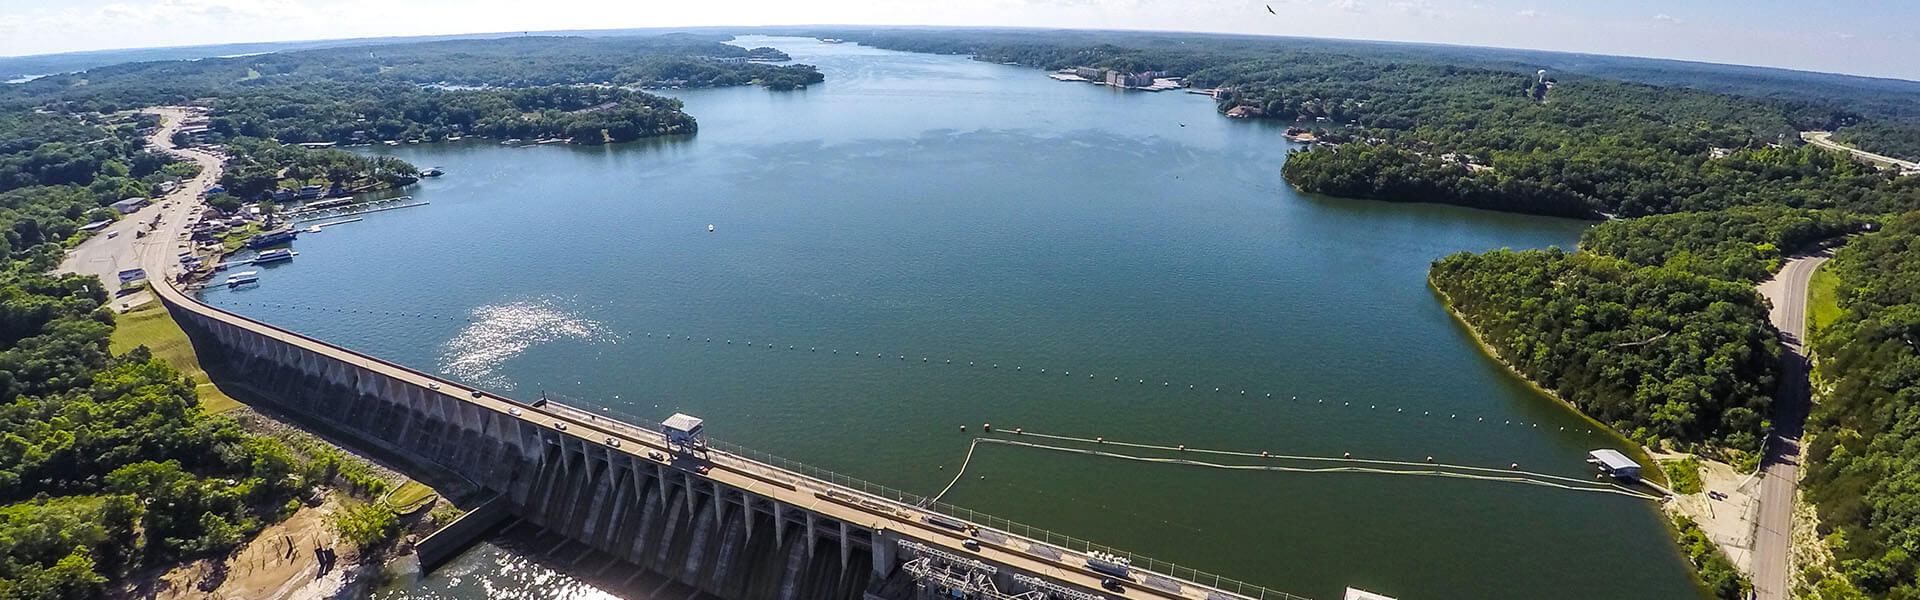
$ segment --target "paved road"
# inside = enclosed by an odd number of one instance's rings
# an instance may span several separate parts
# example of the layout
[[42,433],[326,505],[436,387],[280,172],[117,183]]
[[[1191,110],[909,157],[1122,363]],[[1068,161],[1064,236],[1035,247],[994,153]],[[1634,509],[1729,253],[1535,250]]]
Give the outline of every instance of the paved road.
[[1791,259],[1775,277],[1759,285],[1758,289],[1772,304],[1770,319],[1781,334],[1783,344],[1781,380],[1776,393],[1773,421],[1775,430],[1768,443],[1758,497],[1759,507],[1753,549],[1752,577],[1757,600],[1785,600],[1790,579],[1791,523],[1801,454],[1800,440],[1810,403],[1809,389],[1803,339],[1806,332],[1806,307],[1808,283],[1813,274],[1829,255],[1822,254]]
[[1883,165],[1891,165],[1906,171],[1920,171],[1920,162],[1902,160],[1858,149],[1829,140],[1832,132],[1816,131],[1811,131],[1800,134],[1803,140],[1821,147],[1848,152],[1858,157]]
[[[149,277],[162,277],[179,252],[184,251],[178,234],[187,219],[201,204],[198,194],[212,187],[221,175],[223,157],[205,150],[172,148],[171,137],[188,115],[184,108],[161,107],[143,111],[161,115],[163,123],[148,140],[152,147],[199,164],[202,172],[159,201],[116,222],[70,251],[56,270],[63,272],[98,276],[108,288],[118,288],[118,271],[137,267],[146,268]],[[117,299],[111,305],[117,310],[140,304],[151,298],[144,292]],[[149,228],[157,216],[160,224],[141,238],[138,233]]]

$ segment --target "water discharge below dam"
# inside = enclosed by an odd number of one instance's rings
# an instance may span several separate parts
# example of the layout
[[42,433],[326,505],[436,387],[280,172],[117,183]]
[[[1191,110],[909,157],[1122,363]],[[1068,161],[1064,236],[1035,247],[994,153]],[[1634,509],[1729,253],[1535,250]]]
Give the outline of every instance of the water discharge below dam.
[[[370,149],[450,172],[402,192],[430,205],[378,214],[298,239],[299,258],[262,269],[260,288],[207,291],[208,303],[313,337],[526,400],[546,390],[658,420],[677,410],[706,417],[718,436],[864,479],[930,496],[950,482],[979,424],[1169,445],[1497,466],[1589,479],[1585,451],[1620,444],[1487,360],[1424,286],[1429,261],[1456,251],[1575,245],[1586,223],[1433,206],[1388,204],[1297,195],[1278,176],[1288,148],[1273,125],[1222,119],[1204,96],[1123,92],[1051,80],[1030,69],[789,39],[744,42],[779,47],[827,72],[828,82],[793,94],[750,88],[672,91],[701,122],[698,136],[605,147],[507,147],[480,141]],[[1644,500],[1484,482],[1354,474],[1244,473],[983,445],[960,480],[942,501],[1314,598],[1334,598],[1346,584],[1413,598],[1690,598],[1695,592],[1658,512]],[[498,548],[481,547],[410,589],[384,591],[384,599],[589,598],[603,582],[575,583]],[[354,307],[348,315],[286,306]]]

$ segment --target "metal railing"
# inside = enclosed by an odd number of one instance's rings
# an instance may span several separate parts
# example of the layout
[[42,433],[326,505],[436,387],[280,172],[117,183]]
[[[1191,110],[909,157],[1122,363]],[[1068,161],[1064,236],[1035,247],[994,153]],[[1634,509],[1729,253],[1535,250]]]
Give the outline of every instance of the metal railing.
[[[947,503],[930,501],[926,497],[709,437],[708,444],[710,448],[724,454],[837,486],[971,523],[977,526],[1020,537],[1030,541],[1082,554],[1102,552],[1129,559],[1133,568],[1171,577],[1254,600],[1311,600],[1301,596],[1182,566],[1124,550],[1016,522]],[[589,408],[593,403],[565,396],[550,395],[542,397],[560,409],[591,416],[596,420],[607,422],[620,431],[664,439],[657,422],[606,407]]]

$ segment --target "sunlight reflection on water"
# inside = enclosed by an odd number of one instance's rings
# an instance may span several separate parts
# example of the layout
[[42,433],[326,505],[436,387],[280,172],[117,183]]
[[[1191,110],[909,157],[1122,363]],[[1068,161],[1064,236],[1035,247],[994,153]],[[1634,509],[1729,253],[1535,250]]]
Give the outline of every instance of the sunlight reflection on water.
[[491,600],[622,600],[617,596],[520,554],[489,543],[482,543],[418,582],[376,592],[371,596],[376,600],[465,600],[483,598]]
[[564,306],[565,301],[552,297],[497,305],[482,306],[473,310],[474,321],[442,346],[441,371],[464,381],[505,390],[514,389],[514,382],[497,371],[501,365],[536,345],[566,339],[611,343],[618,339],[600,323],[586,318]]

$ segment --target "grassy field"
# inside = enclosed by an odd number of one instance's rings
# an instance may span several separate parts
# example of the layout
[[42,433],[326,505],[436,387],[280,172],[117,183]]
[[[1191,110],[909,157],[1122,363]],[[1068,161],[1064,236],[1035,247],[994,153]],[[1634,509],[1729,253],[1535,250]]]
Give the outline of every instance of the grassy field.
[[186,336],[159,302],[150,302],[144,306],[118,316],[116,326],[110,341],[111,351],[118,355],[140,345],[146,345],[153,354],[179,370],[195,383],[201,403],[208,413],[218,414],[239,407],[239,403],[215,386],[201,368],[194,350]]
[[1661,468],[1667,475],[1671,490],[1678,494],[1693,494],[1701,492],[1703,488],[1703,484],[1700,473],[1700,464],[1697,458],[1689,456],[1683,459],[1659,461]]
[[409,514],[418,510],[426,504],[438,498],[434,490],[423,484],[412,480],[408,480],[389,494],[386,499],[386,504],[397,514]]
[[224,247],[227,252],[234,252],[244,245],[247,239],[254,235],[262,232],[261,227],[255,223],[249,223],[239,228],[230,230],[223,236],[222,241]]
[[1816,271],[1810,279],[1807,311],[1810,329],[1817,332],[1837,320],[1845,312],[1839,305],[1838,288],[1841,280],[1829,269],[1821,269]]

